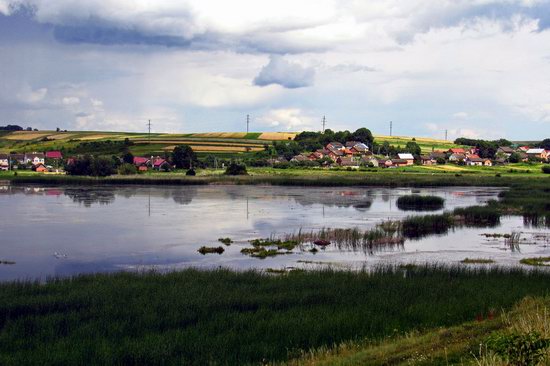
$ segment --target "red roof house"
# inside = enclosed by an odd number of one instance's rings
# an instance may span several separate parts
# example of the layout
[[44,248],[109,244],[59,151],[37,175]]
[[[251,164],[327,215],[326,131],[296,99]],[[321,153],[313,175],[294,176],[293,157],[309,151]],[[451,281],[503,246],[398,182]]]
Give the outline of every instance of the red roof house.
[[133,160],[133,164],[137,166],[146,165],[149,161],[150,159],[143,157],[134,157]]
[[454,154],[465,154],[465,149],[461,148],[452,148],[448,150],[449,153]]
[[45,158],[50,159],[62,159],[62,153],[59,151],[47,151],[45,154]]

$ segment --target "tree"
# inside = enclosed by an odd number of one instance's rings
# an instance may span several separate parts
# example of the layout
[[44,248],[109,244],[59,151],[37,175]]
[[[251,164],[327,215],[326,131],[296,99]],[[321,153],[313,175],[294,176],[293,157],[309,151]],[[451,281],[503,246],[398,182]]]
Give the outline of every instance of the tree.
[[122,159],[124,163],[129,164],[133,164],[134,159],[134,155],[129,151],[127,151],[122,155]]
[[511,163],[518,163],[520,161],[520,157],[519,153],[515,152],[508,157],[508,161]]
[[20,131],[24,129],[20,126],[16,125],[9,125],[9,124],[6,126],[0,126],[0,130],[9,131]]
[[227,168],[225,174],[228,175],[248,175],[247,170],[245,165],[232,162]]
[[179,145],[174,148],[171,156],[172,162],[178,169],[190,169],[197,160],[196,156],[192,149],[189,145]]
[[373,136],[370,130],[366,128],[360,128],[351,134],[350,139],[354,141],[358,141],[366,144],[369,146],[371,146],[374,140]]
[[405,148],[406,152],[408,152],[416,156],[419,156],[421,153],[421,149],[419,145],[414,141],[408,141]]
[[132,175],[137,173],[137,169],[136,168],[133,164],[125,163],[118,168],[118,174],[123,175]]
[[550,150],[550,138],[545,138],[547,139],[542,140],[540,144],[539,143],[539,147],[548,150]]

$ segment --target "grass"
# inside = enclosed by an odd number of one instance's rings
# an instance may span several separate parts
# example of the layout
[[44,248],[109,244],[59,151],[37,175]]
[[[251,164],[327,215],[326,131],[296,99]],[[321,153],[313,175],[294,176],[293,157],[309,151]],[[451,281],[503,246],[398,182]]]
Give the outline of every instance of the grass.
[[436,196],[407,195],[398,198],[396,203],[399,209],[403,210],[426,211],[433,211],[441,209],[444,207],[444,199],[440,197]]
[[495,263],[495,261],[491,259],[477,258],[465,258],[464,260],[460,261],[461,263],[466,264],[490,264]]
[[233,240],[229,238],[219,238],[218,241],[228,246],[233,243]]
[[236,365],[257,364],[263,361],[280,362],[297,357],[305,351],[365,338],[373,342],[415,331],[422,332],[438,327],[448,327],[471,321],[495,309],[508,308],[526,295],[545,295],[550,274],[539,271],[523,271],[516,269],[416,266],[405,269],[394,267],[381,267],[371,272],[356,272],[321,270],[308,272],[298,271],[279,276],[254,271],[236,272],[225,270],[203,271],[190,269],[173,273],[126,273],[90,275],[60,280],[53,279],[45,284],[26,282],[0,284],[0,365],[41,364],[184,364],[189,365],[222,364]]
[[550,266],[550,257],[535,257],[531,258],[525,258],[520,260],[520,263],[523,264],[534,266]]

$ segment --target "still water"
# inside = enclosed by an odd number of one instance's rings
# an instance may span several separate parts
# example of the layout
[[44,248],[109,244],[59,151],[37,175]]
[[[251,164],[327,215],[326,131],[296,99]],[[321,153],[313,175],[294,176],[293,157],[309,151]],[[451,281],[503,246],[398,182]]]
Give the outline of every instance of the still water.
[[[298,247],[291,254],[261,259],[248,257],[240,253],[241,248],[250,247],[248,240],[328,228],[357,228],[367,230],[384,220],[404,218],[409,215],[426,214],[399,210],[395,203],[399,196],[413,193],[436,195],[445,198],[445,210],[479,204],[498,198],[499,189],[463,187],[410,189],[406,188],[313,188],[258,186],[127,186],[47,187],[36,185],[10,185],[4,182],[0,187],[0,260],[11,264],[0,264],[0,280],[45,278],[49,276],[66,276],[80,273],[154,269],[169,270],[190,267],[227,267],[236,269],[300,267],[329,264],[335,266],[366,266],[384,263],[416,263],[431,262],[456,263],[465,258],[490,258],[502,265],[516,265],[522,257],[550,256],[550,230],[524,227],[522,217],[505,217],[498,227],[489,229],[469,228],[459,229],[444,236],[433,236],[376,252],[340,249],[330,246],[314,254]],[[486,238],[482,233],[506,233],[521,232],[522,242],[518,250],[512,250],[499,238]],[[221,246],[225,248],[225,253],[202,255],[196,251],[202,246]],[[228,247],[216,241],[222,237],[228,237],[236,241]]]

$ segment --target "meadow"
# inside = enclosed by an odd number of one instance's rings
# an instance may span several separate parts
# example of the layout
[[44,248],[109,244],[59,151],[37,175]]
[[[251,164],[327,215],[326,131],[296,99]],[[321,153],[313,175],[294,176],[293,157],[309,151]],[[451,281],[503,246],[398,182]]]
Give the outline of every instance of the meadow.
[[[411,331],[423,332],[437,327],[458,325],[506,309],[527,295],[547,295],[550,273],[534,270],[529,272],[515,269],[421,266],[381,267],[371,272],[351,272],[330,270],[298,271],[282,274],[254,272],[233,272],[221,269],[210,271],[188,270],[164,274],[154,273],[124,273],[82,276],[69,279],[52,279],[46,283],[19,282],[0,284],[0,363],[4,365],[61,364],[141,365],[146,364],[239,365],[281,362],[299,357],[307,350],[333,346],[346,341],[368,340],[372,342],[399,336]],[[479,345],[465,339],[466,351],[475,350]],[[455,357],[471,357],[466,352]]]

